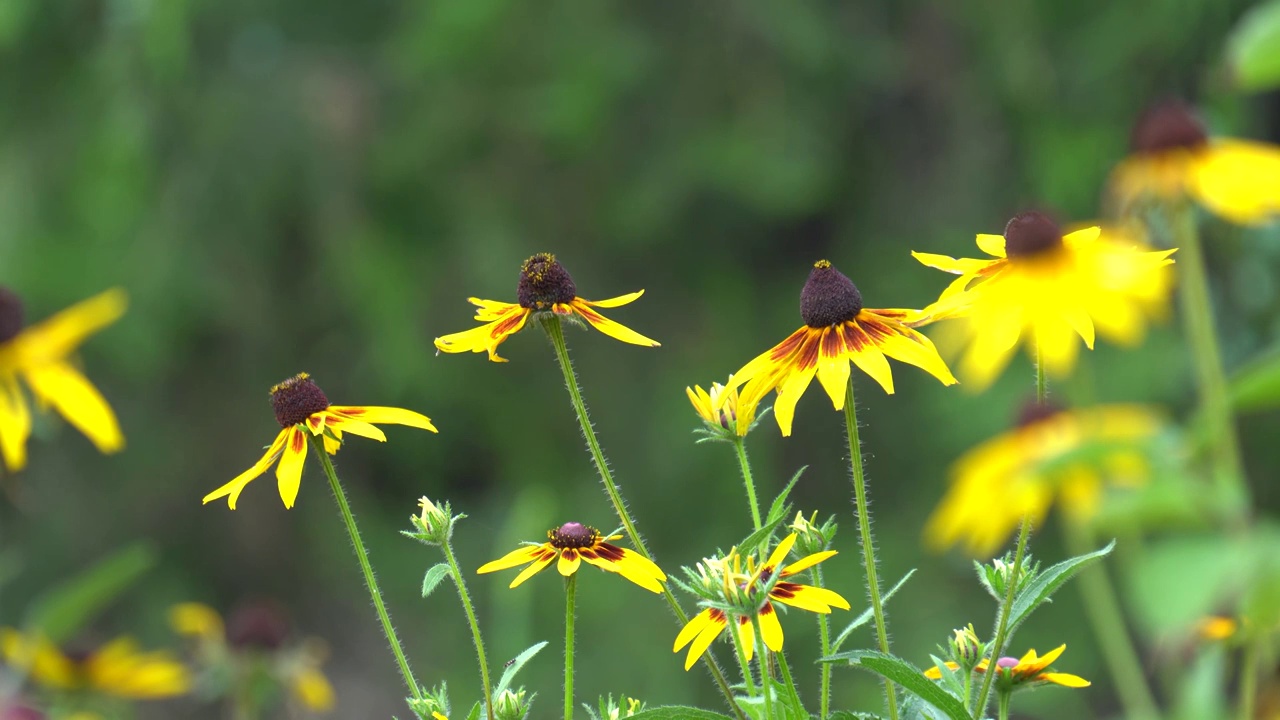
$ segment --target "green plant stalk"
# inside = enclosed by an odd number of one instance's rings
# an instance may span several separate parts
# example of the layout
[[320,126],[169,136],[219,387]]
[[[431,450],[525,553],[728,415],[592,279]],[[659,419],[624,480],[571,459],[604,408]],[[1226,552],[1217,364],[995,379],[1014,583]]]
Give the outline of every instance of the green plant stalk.
[[1250,639],[1245,648],[1241,666],[1241,675],[1239,684],[1238,715],[1239,720],[1253,720],[1255,716],[1255,708],[1257,681],[1261,654],[1258,639]]
[[973,671],[971,670],[965,673],[964,684],[964,692],[963,703],[966,710],[967,711],[971,710],[972,696],[972,681]]
[[780,651],[773,655],[777,660],[780,672],[787,689],[794,708],[802,708],[803,704],[798,693],[797,687],[794,681],[784,652]]
[[572,720],[574,709],[574,666],[575,644],[575,612],[577,575],[576,572],[566,579],[565,649],[564,706],[564,720]]
[[366,547],[362,540],[359,530],[335,470],[323,445],[323,436],[310,435],[309,438],[313,449],[318,456],[326,474],[364,575],[367,587],[388,642],[396,660],[403,678],[415,700],[423,700],[423,695],[411,671],[400,641],[388,614],[371,565]]
[[1009,720],[1010,714],[1010,702],[1012,694],[1011,692],[1000,692],[998,695],[998,720]]
[[1173,245],[1178,248],[1179,286],[1184,328],[1193,353],[1203,415],[1208,427],[1215,480],[1241,508],[1247,506],[1248,490],[1244,477],[1240,447],[1219,345],[1216,335],[1206,267],[1193,207],[1188,202],[1168,212]]
[[[577,419],[604,487],[618,517],[635,549],[648,560],[654,560],[637,529],[615,483],[600,444],[592,426],[570,358],[560,318],[552,313],[545,313],[541,319],[541,323],[552,342]],[[727,703],[739,720],[749,720],[738,706],[723,672],[709,648],[703,659]],[[663,595],[681,627],[688,623],[688,617],[669,588],[663,584]]]
[[[1005,597],[999,608],[995,638],[990,649],[990,664],[994,665],[1002,655],[1007,637],[1012,604],[1025,557],[1025,552],[1031,528],[1031,522],[1029,516],[1024,516],[1021,523],[1012,569],[1007,581]],[[974,707],[979,717],[985,713],[993,680],[997,672],[985,672],[977,702]]]
[[[873,611],[879,648],[886,655],[890,654],[887,624],[878,582],[874,542],[871,531],[861,447],[859,435],[853,379],[851,375],[848,381],[844,409],[852,475],[868,593]],[[883,683],[890,720],[898,720],[895,685],[886,678]]]
[[750,661],[746,655],[745,647],[741,641],[740,633],[735,625],[739,622],[739,618],[734,616],[727,616],[728,630],[732,638],[743,676],[744,684],[749,697],[753,697],[757,694],[753,674],[750,667]]
[[757,647],[756,657],[760,669],[764,703],[764,720],[773,720],[775,716],[772,705],[772,680],[768,668],[769,651],[763,640],[762,631],[757,617],[756,621],[752,623],[753,627],[754,641]]
[[752,518],[754,530],[760,530],[762,522],[751,469],[745,447],[745,439],[738,435],[734,440],[734,444],[744,482]]
[[[823,720],[829,715],[830,707],[831,673],[831,663],[822,663],[821,670],[821,681],[820,712],[819,717]],[[829,617],[825,614],[818,613],[817,617],[822,657],[827,657],[831,655],[830,644]],[[820,566],[814,566],[814,577],[815,585],[820,588],[825,588],[822,570]]]
[[[1159,710],[1145,677],[1139,657],[1124,622],[1122,611],[1115,589],[1102,566],[1087,568],[1080,574],[1079,585],[1085,604],[1086,614],[1093,628],[1096,638],[1115,683],[1116,690],[1127,717],[1145,720],[1159,717]],[[1077,523],[1064,523],[1065,544],[1071,555],[1082,555],[1091,551],[1093,543],[1087,529]]]
[[490,720],[494,720],[494,715],[492,707],[492,694],[487,657],[478,622],[471,599],[451,545],[451,539],[446,539],[441,547],[450,568],[452,576],[470,626],[478,659],[485,701],[486,717]]

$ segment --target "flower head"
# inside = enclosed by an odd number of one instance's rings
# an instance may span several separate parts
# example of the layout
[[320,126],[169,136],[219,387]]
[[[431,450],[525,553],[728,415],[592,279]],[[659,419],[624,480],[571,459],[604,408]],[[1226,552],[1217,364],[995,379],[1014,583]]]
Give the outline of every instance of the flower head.
[[937,549],[961,543],[975,556],[991,556],[1027,515],[1039,526],[1054,501],[1060,501],[1074,522],[1086,520],[1096,512],[1105,485],[1133,486],[1146,482],[1149,473],[1148,444],[1164,426],[1154,412],[1141,406],[1111,405],[1071,411],[1033,404],[1024,411],[1015,428],[972,449],[953,464],[951,487],[929,520],[925,532],[926,542]]
[[[739,433],[749,426],[750,413],[769,391],[777,391],[774,414],[783,435],[790,436],[796,403],[816,376],[837,410],[843,409],[851,362],[880,384],[887,393],[894,392],[893,375],[885,356],[920,367],[947,385],[956,382],[930,340],[905,324],[917,311],[864,308],[861,295],[852,282],[824,259],[815,264],[801,293],[800,311],[804,325],[776,346],[752,360],[731,376],[730,388],[741,386],[738,417]],[[721,393],[722,404],[728,395]]]
[[[731,374],[727,386],[716,382],[712,383],[709,390],[705,390],[700,386],[686,387],[686,392],[695,411],[703,421],[709,434],[716,438],[730,439],[746,435],[755,422],[756,408],[752,406],[742,406],[739,401],[739,394]],[[744,423],[738,423],[739,413],[745,413]]]
[[[745,572],[740,554],[732,550],[723,560],[699,564],[700,574],[720,575],[692,587],[708,599],[709,606],[689,621],[675,639],[673,653],[689,645],[684,670],[690,669],[728,625],[730,617],[736,618],[740,638],[749,661],[754,651],[754,623],[758,621],[765,646],[775,652],[782,650],[784,637],[774,602],[815,613],[829,614],[832,607],[849,610],[850,604],[836,592],[821,587],[805,585],[785,580],[835,555],[838,551],[826,551],[809,555],[789,564],[784,563],[798,536],[794,533],[787,536],[757,569],[754,556],[747,558]],[[711,591],[718,588],[718,596]]]
[[437,432],[429,417],[401,408],[375,406],[331,406],[327,397],[306,372],[281,382],[270,389],[270,399],[276,418],[282,429],[262,457],[249,469],[202,499],[204,503],[226,496],[230,510],[234,510],[239,496],[246,486],[279,460],[277,470],[278,490],[286,508],[292,508],[297,496],[307,449],[307,434],[321,438],[328,454],[336,454],[342,445],[345,432],[384,442],[387,437],[375,424],[398,424]]
[[456,519],[452,514],[452,509],[448,502],[437,504],[425,496],[419,499],[420,513],[409,517],[415,531],[401,531],[406,535],[431,545],[441,545],[448,541],[452,533],[453,523]]
[[1124,210],[1141,201],[1178,202],[1189,196],[1215,213],[1235,223],[1248,225],[1264,223],[1280,214],[1280,147],[1265,143],[1225,138],[1212,138],[1192,108],[1181,101],[1174,99],[1160,102],[1147,109],[1136,122],[1131,137],[1132,154],[1116,167],[1111,180],[1112,192]]
[[81,432],[103,453],[114,453],[124,448],[124,438],[112,409],[96,388],[77,368],[70,356],[91,335],[113,323],[122,316],[128,303],[123,290],[113,289],[81,302],[34,326],[26,327],[24,306],[19,296],[9,289],[0,288],[0,454],[10,472],[22,469],[26,462],[26,443],[32,429],[31,412],[18,380],[22,378],[41,408],[52,407]]
[[[1072,688],[1090,687],[1090,682],[1076,675],[1047,671],[1053,662],[1065,651],[1065,644],[1042,656],[1038,656],[1034,649],[1028,651],[1022,658],[1002,657],[997,662],[997,681],[1008,688],[1016,689],[1033,685],[1050,683]],[[935,666],[925,671],[925,675],[932,679],[941,679],[941,670]],[[978,672],[986,672],[990,664],[990,659],[984,659],[974,668]],[[956,663],[946,662],[947,666],[953,670],[960,669]]]
[[523,547],[480,567],[477,572],[483,574],[527,564],[508,587],[514,588],[550,565],[553,560],[557,560],[557,569],[562,576],[569,577],[578,571],[582,560],[605,571],[619,574],[634,583],[654,593],[660,593],[666,576],[656,564],[634,551],[613,545],[609,541],[621,538],[621,535],[604,536],[594,528],[573,521],[548,531],[548,541],[541,544]]
[[1040,212],[1024,212],[1009,221],[1003,235],[977,235],[977,246],[992,257],[988,259],[955,258],[927,253],[912,252],[922,264],[960,276],[911,324],[918,326],[940,320],[960,319],[967,348],[961,360],[960,375],[972,389],[983,390],[1003,371],[1021,341],[1040,359],[1049,373],[1061,377],[1073,369],[1081,339],[1092,350],[1096,331],[1118,343],[1133,345],[1142,338],[1148,318],[1162,316],[1172,283],[1168,269],[1173,251],[1149,251],[1132,231],[1120,228],[1089,227],[1064,234],[1052,220]]
[[576,284],[565,268],[551,253],[539,253],[526,260],[522,266],[517,288],[517,304],[469,297],[469,302],[479,307],[474,318],[487,324],[473,329],[436,338],[435,345],[439,351],[451,353],[487,351],[490,361],[505,362],[496,352],[500,344],[526,326],[528,320],[537,313],[550,312],[562,317],[580,319],[603,333],[621,341],[642,346],[657,347],[659,343],[602,316],[592,308],[614,308],[633,302],[643,294],[643,290],[606,300],[590,301],[577,296]]
[[124,637],[118,638],[86,654],[68,655],[46,638],[36,635],[25,635],[11,628],[1,628],[0,633],[0,653],[10,666],[25,672],[41,685],[58,691],[88,691],[104,695],[137,700],[169,698],[187,693],[190,688],[190,679],[187,669],[166,651],[143,652],[132,638]]

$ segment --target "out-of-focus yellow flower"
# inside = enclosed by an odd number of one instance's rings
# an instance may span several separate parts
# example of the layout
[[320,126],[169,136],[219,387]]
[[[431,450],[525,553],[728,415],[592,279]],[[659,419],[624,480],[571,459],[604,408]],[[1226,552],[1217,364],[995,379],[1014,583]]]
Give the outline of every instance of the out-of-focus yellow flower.
[[981,391],[990,385],[1008,363],[1020,343],[1026,343],[1029,354],[1038,354],[1049,374],[1063,377],[1073,369],[1081,340],[1092,350],[1096,332],[1118,343],[1132,345],[1142,339],[1149,318],[1164,316],[1172,283],[1169,257],[1174,251],[1150,251],[1135,230],[1094,226],[1066,233],[1041,212],[1024,212],[1009,221],[1003,235],[977,235],[977,245],[991,258],[976,259],[912,252],[922,264],[960,276],[911,324],[917,327],[940,320],[960,319],[966,346],[959,372],[969,390]]
[[667,578],[660,568],[647,558],[631,550],[619,547],[608,542],[622,536],[604,536],[595,528],[572,521],[548,532],[548,541],[541,544],[525,546],[480,567],[476,572],[482,574],[527,565],[508,586],[513,589],[557,560],[557,571],[565,578],[575,574],[583,561],[608,572],[615,573],[654,593],[662,593],[662,584]]
[[68,691],[91,691],[107,695],[136,700],[167,698],[184,694],[190,689],[190,679],[187,669],[166,651],[141,652],[135,640],[127,637],[117,638],[82,658],[73,658],[65,654],[52,643],[42,637],[25,635],[11,628],[0,628],[0,651],[9,665],[27,672],[36,682],[53,689]]
[[1131,138],[1132,154],[1115,168],[1111,183],[1113,193],[1123,210],[1146,198],[1166,202],[1192,198],[1213,212],[1234,223],[1248,225],[1265,223],[1280,214],[1280,147],[1266,143],[1226,138],[1211,138],[1191,107],[1178,100],[1167,100],[1149,108],[1136,122]]
[[1204,640],[1219,641],[1228,639],[1235,635],[1240,629],[1240,623],[1233,618],[1218,616],[1212,616],[1202,619],[1196,628],[1197,635]]
[[177,604],[169,609],[170,626],[179,634],[193,637],[203,640],[221,640],[225,638],[225,632],[223,622],[216,610],[204,604],[191,602]]
[[[1159,433],[1163,423],[1151,409],[1132,405],[1112,405],[1065,411],[1033,405],[1024,412],[1017,427],[970,450],[953,465],[950,488],[924,529],[927,544],[938,550],[960,543],[975,556],[992,556],[1016,529],[1025,514],[1038,526],[1056,498],[1074,522],[1089,519],[1096,511],[1105,485],[1133,486],[1147,482],[1149,470],[1141,445]],[[1096,453],[1080,452],[1086,448],[1097,449]]]
[[523,263],[517,289],[517,304],[473,298],[467,300],[479,308],[474,319],[487,324],[473,329],[435,338],[435,346],[440,351],[449,353],[472,352],[486,352],[492,362],[506,362],[497,353],[498,346],[508,338],[523,329],[530,317],[539,312],[552,312],[561,316],[579,318],[601,332],[620,341],[641,346],[658,347],[659,343],[599,314],[593,308],[614,308],[633,302],[643,294],[642,290],[606,300],[590,301],[577,296],[577,287],[567,271],[551,253],[540,253],[529,258]]
[[[997,662],[998,676],[1015,687],[1035,683],[1050,683],[1071,688],[1079,688],[1091,686],[1091,682],[1072,674],[1046,671],[1065,650],[1065,644],[1043,656],[1038,656],[1034,649],[1030,650],[1020,659],[1008,657],[1000,658]],[[925,671],[925,676],[934,679],[941,679],[941,670],[935,666]],[[983,659],[974,670],[978,672],[986,672],[990,664],[990,659]],[[954,671],[960,668],[955,662],[946,662],[947,667]]]
[[88,337],[119,319],[127,307],[127,297],[122,289],[113,289],[77,304],[34,326],[25,327],[25,313],[20,298],[10,290],[0,288],[0,452],[9,471],[21,470],[26,464],[26,444],[31,432],[31,412],[26,398],[18,383],[20,377],[25,381],[40,407],[52,407],[81,432],[103,453],[113,453],[123,449],[125,441],[114,412],[95,386],[81,373],[69,358]]
[[[686,387],[686,392],[696,413],[709,425],[741,436],[745,435],[755,421],[756,410],[755,406],[741,406],[737,388],[730,374],[727,386],[716,382],[711,384],[709,392],[700,386]],[[739,413],[745,413],[744,423],[738,422]]]

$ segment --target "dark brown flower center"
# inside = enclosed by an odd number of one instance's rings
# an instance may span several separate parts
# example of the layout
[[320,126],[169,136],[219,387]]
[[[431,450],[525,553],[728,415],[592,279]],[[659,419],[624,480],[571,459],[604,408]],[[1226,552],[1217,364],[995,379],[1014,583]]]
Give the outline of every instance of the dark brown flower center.
[[521,307],[540,310],[546,309],[555,304],[570,303],[576,296],[576,286],[566,269],[549,253],[539,253],[526,260],[522,266],[517,291],[518,301]]
[[0,287],[0,343],[7,342],[17,336],[24,326],[25,316],[23,304],[20,297],[10,289]]
[[1006,256],[1010,258],[1024,257],[1037,255],[1061,246],[1063,237],[1060,229],[1048,216],[1039,212],[1032,211],[1019,214],[1009,221],[1004,231]]
[[1052,402],[1040,402],[1033,398],[1023,405],[1019,412],[1015,421],[1015,427],[1024,428],[1049,419],[1063,412],[1063,408]]
[[227,626],[227,641],[234,647],[259,649],[269,651],[278,649],[285,643],[290,633],[289,622],[283,610],[275,603],[258,601],[243,605],[236,609],[229,618]]
[[823,328],[843,323],[856,317],[863,307],[861,295],[854,284],[826,260],[819,260],[813,267],[801,294],[800,310],[803,321],[808,326],[814,328]]
[[1137,120],[1131,134],[1131,146],[1134,153],[1151,154],[1180,149],[1195,149],[1207,144],[1207,133],[1205,127],[1196,116],[1192,108],[1180,100],[1170,99],[1149,107]]
[[548,532],[548,538],[551,545],[558,549],[575,549],[591,547],[601,540],[600,534],[595,528],[574,522],[570,522]]
[[270,391],[272,405],[277,419],[281,426],[285,428],[300,424],[313,414],[328,409],[330,403],[324,393],[311,379],[307,373],[301,373],[272,387]]

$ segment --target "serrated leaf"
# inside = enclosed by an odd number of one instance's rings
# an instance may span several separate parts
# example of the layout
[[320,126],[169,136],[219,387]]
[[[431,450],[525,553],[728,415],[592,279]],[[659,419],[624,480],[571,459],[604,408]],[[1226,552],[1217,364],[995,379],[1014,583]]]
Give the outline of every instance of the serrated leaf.
[[447,575],[451,574],[449,565],[445,563],[440,563],[430,568],[425,574],[422,585],[422,597],[426,598],[433,592],[442,579]]
[[745,555],[768,542],[769,538],[773,535],[777,528],[785,518],[777,518],[772,520],[764,522],[760,529],[754,531],[743,540],[738,546],[738,553]]
[[973,720],[960,699],[948,693],[940,686],[925,676],[922,670],[900,658],[874,651],[859,650],[840,654],[828,659],[845,661],[851,666],[865,669],[878,674],[941,711],[951,720]]
[[1258,5],[1245,14],[1230,34],[1227,44],[1227,57],[1237,87],[1247,91],[1262,91],[1280,87],[1280,1],[1274,0],[1272,2]]
[[785,517],[787,513],[786,507],[788,495],[807,468],[807,466],[802,466],[796,471],[791,479],[774,500],[766,516],[769,521]]
[[[852,621],[836,638],[831,649],[833,653],[837,652],[853,631],[866,624],[874,618],[874,608],[868,608]],[[887,604],[888,600],[910,579],[916,570],[913,568],[904,575],[882,598],[882,605]]]
[[498,683],[493,690],[493,699],[495,702],[510,685],[515,676],[526,663],[548,644],[546,640],[529,647],[509,663]]
[[1111,553],[1116,544],[1113,539],[1106,547],[1091,553],[1067,559],[1043,571],[1022,589],[1014,599],[1009,622],[1009,636],[1035,609],[1048,600],[1052,594],[1084,568]]
[[642,711],[631,716],[631,720],[733,720],[728,716],[698,708],[683,706],[663,706]]
[[992,584],[988,572],[988,566],[979,561],[975,560],[973,562],[978,579],[980,583],[988,593],[992,597],[998,602],[1003,602],[1004,598],[995,588]]
[[33,602],[27,625],[30,631],[39,632],[56,644],[67,641],[95,614],[130,586],[155,563],[155,553],[149,544],[138,543],[119,551],[69,580],[44,593]]

